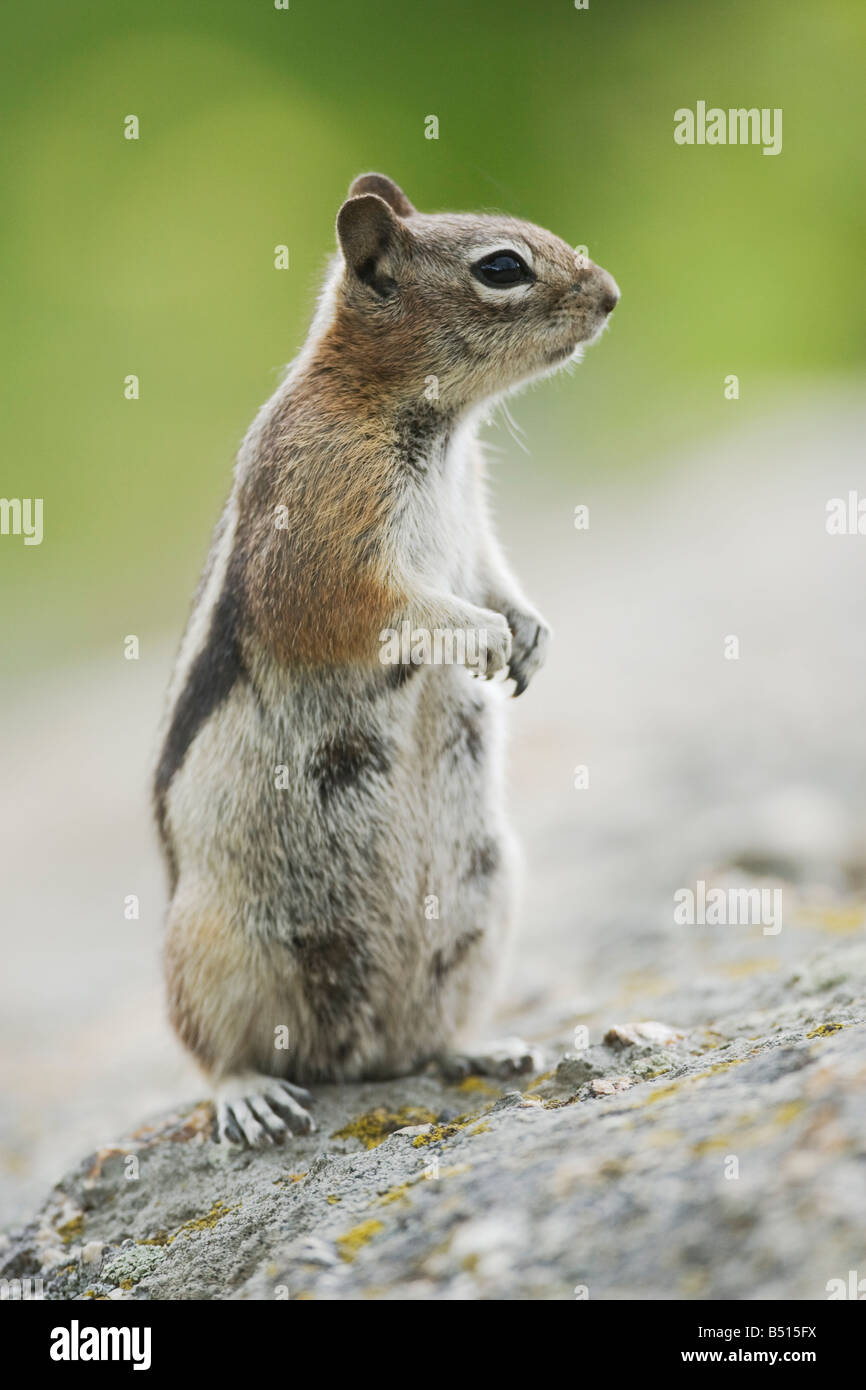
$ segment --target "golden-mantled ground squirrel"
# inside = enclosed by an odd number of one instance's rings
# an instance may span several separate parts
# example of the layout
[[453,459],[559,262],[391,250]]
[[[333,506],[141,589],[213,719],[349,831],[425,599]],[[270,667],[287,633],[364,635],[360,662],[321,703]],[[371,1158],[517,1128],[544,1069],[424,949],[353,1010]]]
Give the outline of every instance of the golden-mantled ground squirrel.
[[[165,956],[170,1014],[178,1035],[214,1083],[220,1138],[259,1145],[314,1128],[303,1083],[395,1075],[445,1057],[493,990],[514,915],[516,850],[503,819],[500,727],[505,684],[472,679],[504,671],[520,694],[543,661],[549,630],[508,571],[486,517],[477,426],[492,400],[565,364],[600,333],[620,294],[611,276],[544,229],[501,215],[420,215],[391,179],[369,173],[355,180],[337,218],[338,249],[306,343],[276,392],[256,417],[240,449],[231,496],[219,522],[171,683],[166,733],[155,782],[156,811],[171,882]],[[446,633],[461,660],[382,663],[384,633],[407,631]],[[469,1054],[468,1066],[506,1071],[534,1060],[515,1039],[489,1055]]]

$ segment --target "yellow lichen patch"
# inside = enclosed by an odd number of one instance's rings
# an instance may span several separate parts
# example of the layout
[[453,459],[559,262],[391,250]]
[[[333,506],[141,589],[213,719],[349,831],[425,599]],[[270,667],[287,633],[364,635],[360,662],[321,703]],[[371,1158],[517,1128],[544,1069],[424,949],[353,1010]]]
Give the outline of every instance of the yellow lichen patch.
[[691,1151],[694,1156],[701,1156],[707,1153],[722,1149],[727,1150],[731,1147],[731,1141],[727,1138],[708,1138],[697,1142],[693,1145]]
[[408,1182],[399,1185],[379,1197],[379,1203],[385,1205],[402,1201],[408,1204],[409,1200],[407,1195],[410,1185]]
[[306,1171],[297,1173],[288,1173],[274,1180],[274,1185],[284,1187],[290,1184],[295,1184],[304,1180],[307,1175]]
[[472,1136],[487,1132],[490,1130],[490,1125],[486,1123],[480,1123],[470,1130],[469,1133]]
[[433,1125],[427,1133],[415,1136],[412,1141],[414,1147],[419,1148],[450,1138],[480,1119],[480,1113],[471,1114],[458,1116],[454,1121],[446,1124]]
[[678,1082],[665,1087],[659,1088],[647,1097],[647,1103],[654,1103],[674,1095],[680,1090],[680,1083]]
[[74,1241],[80,1239],[83,1234],[84,1217],[82,1212],[72,1218],[56,1228],[58,1234],[64,1245],[68,1245]]
[[742,1058],[733,1058],[726,1061],[715,1064],[703,1072],[690,1076],[685,1076],[665,1087],[660,1088],[652,1093],[647,1098],[647,1103],[652,1103],[676,1094],[685,1084],[702,1080],[725,1071],[732,1067],[743,1064],[746,1059]]
[[331,1137],[345,1139],[353,1138],[359,1140],[366,1149],[371,1149],[382,1143],[393,1133],[399,1129],[420,1124],[435,1123],[436,1116],[425,1107],[405,1106],[395,1112],[390,1112],[384,1107],[379,1107],[346,1124],[343,1128],[333,1133]]
[[783,1105],[778,1108],[773,1117],[775,1123],[782,1125],[786,1125],[795,1119],[804,1110],[804,1102],[801,1100],[794,1100]]
[[208,1213],[203,1216],[192,1219],[182,1225],[168,1243],[182,1235],[193,1232],[213,1229],[221,1220],[240,1207],[241,1203],[237,1203],[234,1207],[230,1207],[220,1200],[216,1200]]
[[563,1108],[579,1101],[579,1094],[575,1093],[569,1097],[564,1099],[547,1099],[542,1102],[544,1108],[549,1109],[554,1109]]
[[743,1064],[746,1059],[742,1058],[734,1058],[720,1063],[717,1063],[705,1071],[683,1079],[685,1080],[701,1080],[725,1071],[732,1067]]
[[343,1235],[337,1238],[336,1243],[341,1258],[348,1262],[352,1261],[360,1249],[384,1229],[383,1222],[373,1219],[362,1223]]
[[119,1287],[125,1290],[131,1290],[134,1286],[134,1281],[131,1279],[125,1279],[120,1281]]
[[460,1082],[457,1089],[465,1093],[477,1093],[495,1095],[499,1094],[499,1089],[491,1085],[483,1077],[476,1075],[469,1075]]
[[412,1141],[413,1147],[420,1148],[453,1136],[463,1127],[455,1123],[447,1125],[434,1125],[428,1133],[415,1136]]
[[847,908],[839,909],[828,908],[812,910],[803,910],[800,915],[807,924],[814,925],[822,929],[838,933],[847,933],[862,928],[864,921],[864,906],[860,903]]
[[336,1194],[328,1194],[326,1198],[327,1203],[331,1205],[339,1204],[341,1200],[340,1196]]
[[754,1147],[772,1142],[777,1129],[791,1124],[801,1114],[805,1107],[805,1102],[801,1100],[794,1100],[780,1105],[767,1114],[757,1116],[748,1114],[740,1115],[735,1123],[738,1132],[736,1140],[730,1139],[731,1148]]
[[805,1036],[809,1039],[829,1036],[845,1027],[841,1023],[829,1022],[817,1027]]
[[555,1077],[555,1071],[548,1071],[538,1076],[525,1088],[525,1092],[531,1092],[539,1086]]
[[805,1101],[795,1100],[781,1105],[766,1115],[762,1111],[759,1116],[747,1113],[738,1116],[734,1124],[737,1132],[735,1140],[729,1133],[728,1140],[731,1149],[764,1145],[772,1142],[778,1129],[792,1123],[805,1109]]
[[200,1217],[194,1218],[180,1226],[173,1234],[162,1231],[158,1232],[154,1237],[137,1241],[136,1245],[149,1246],[166,1246],[182,1236],[187,1236],[193,1232],[213,1229],[219,1221],[240,1207],[240,1202],[232,1207],[217,1199],[208,1213]]
[[744,1063],[746,1059],[742,1058],[733,1058],[714,1065],[707,1072],[701,1073],[694,1079],[699,1079],[704,1076],[713,1075]]

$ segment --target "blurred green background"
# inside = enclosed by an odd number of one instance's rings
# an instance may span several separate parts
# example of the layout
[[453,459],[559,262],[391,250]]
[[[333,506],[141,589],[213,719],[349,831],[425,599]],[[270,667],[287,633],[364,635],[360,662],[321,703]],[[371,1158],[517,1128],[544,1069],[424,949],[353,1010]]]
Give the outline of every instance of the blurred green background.
[[[86,6],[48,1],[4,13],[3,83],[4,455],[0,495],[45,498],[45,540],[38,548],[0,537],[6,646],[26,668],[120,644],[121,635],[179,629],[229,482],[233,454],[246,426],[304,337],[340,202],[355,173],[383,169],[425,210],[498,208],[546,225],[612,270],[624,294],[611,331],[579,369],[522,398],[515,410],[533,449],[504,466],[528,500],[602,470],[645,484],[673,451],[726,428],[732,419],[861,371],[864,355],[863,61],[866,12],[861,0],[792,6],[788,0],[699,5],[692,0],[595,0],[581,12],[569,0],[367,4],[354,0],[293,0],[285,12],[268,0],[91,0]],[[756,147],[678,147],[672,139],[674,110],[702,99],[712,105],[784,108],[784,152],[770,159]],[[721,383],[728,372],[740,376],[741,400],[726,402]],[[290,270],[272,267],[277,242],[290,246]],[[140,117],[140,140],[123,139],[124,116]],[[141,399],[124,400],[124,377],[139,375]],[[440,118],[438,142],[423,136],[428,114]]]

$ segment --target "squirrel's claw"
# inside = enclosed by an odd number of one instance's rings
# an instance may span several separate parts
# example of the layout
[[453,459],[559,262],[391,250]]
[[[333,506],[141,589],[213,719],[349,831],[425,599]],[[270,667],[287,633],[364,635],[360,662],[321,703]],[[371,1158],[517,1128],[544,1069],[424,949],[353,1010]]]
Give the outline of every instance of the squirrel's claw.
[[225,1081],[216,1095],[216,1136],[219,1142],[235,1146],[258,1148],[284,1143],[289,1134],[305,1135],[315,1131],[315,1122],[299,1100],[311,1103],[312,1097],[309,1092],[286,1081],[256,1074],[248,1074]]

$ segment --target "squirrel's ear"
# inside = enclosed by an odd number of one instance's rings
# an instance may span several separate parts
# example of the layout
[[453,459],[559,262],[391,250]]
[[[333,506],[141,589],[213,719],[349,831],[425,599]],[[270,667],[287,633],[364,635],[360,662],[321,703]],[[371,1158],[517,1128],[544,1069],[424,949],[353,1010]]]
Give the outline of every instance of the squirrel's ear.
[[371,172],[358,176],[351,185],[347,196],[350,198],[369,193],[375,194],[388,204],[399,217],[408,217],[417,211],[398,185],[388,177],[380,173]]
[[343,205],[338,214],[336,228],[339,242],[348,272],[383,297],[393,292],[397,283],[388,271],[394,269],[395,254],[408,237],[408,231],[386,202],[376,194],[368,193],[361,196],[350,197]]

